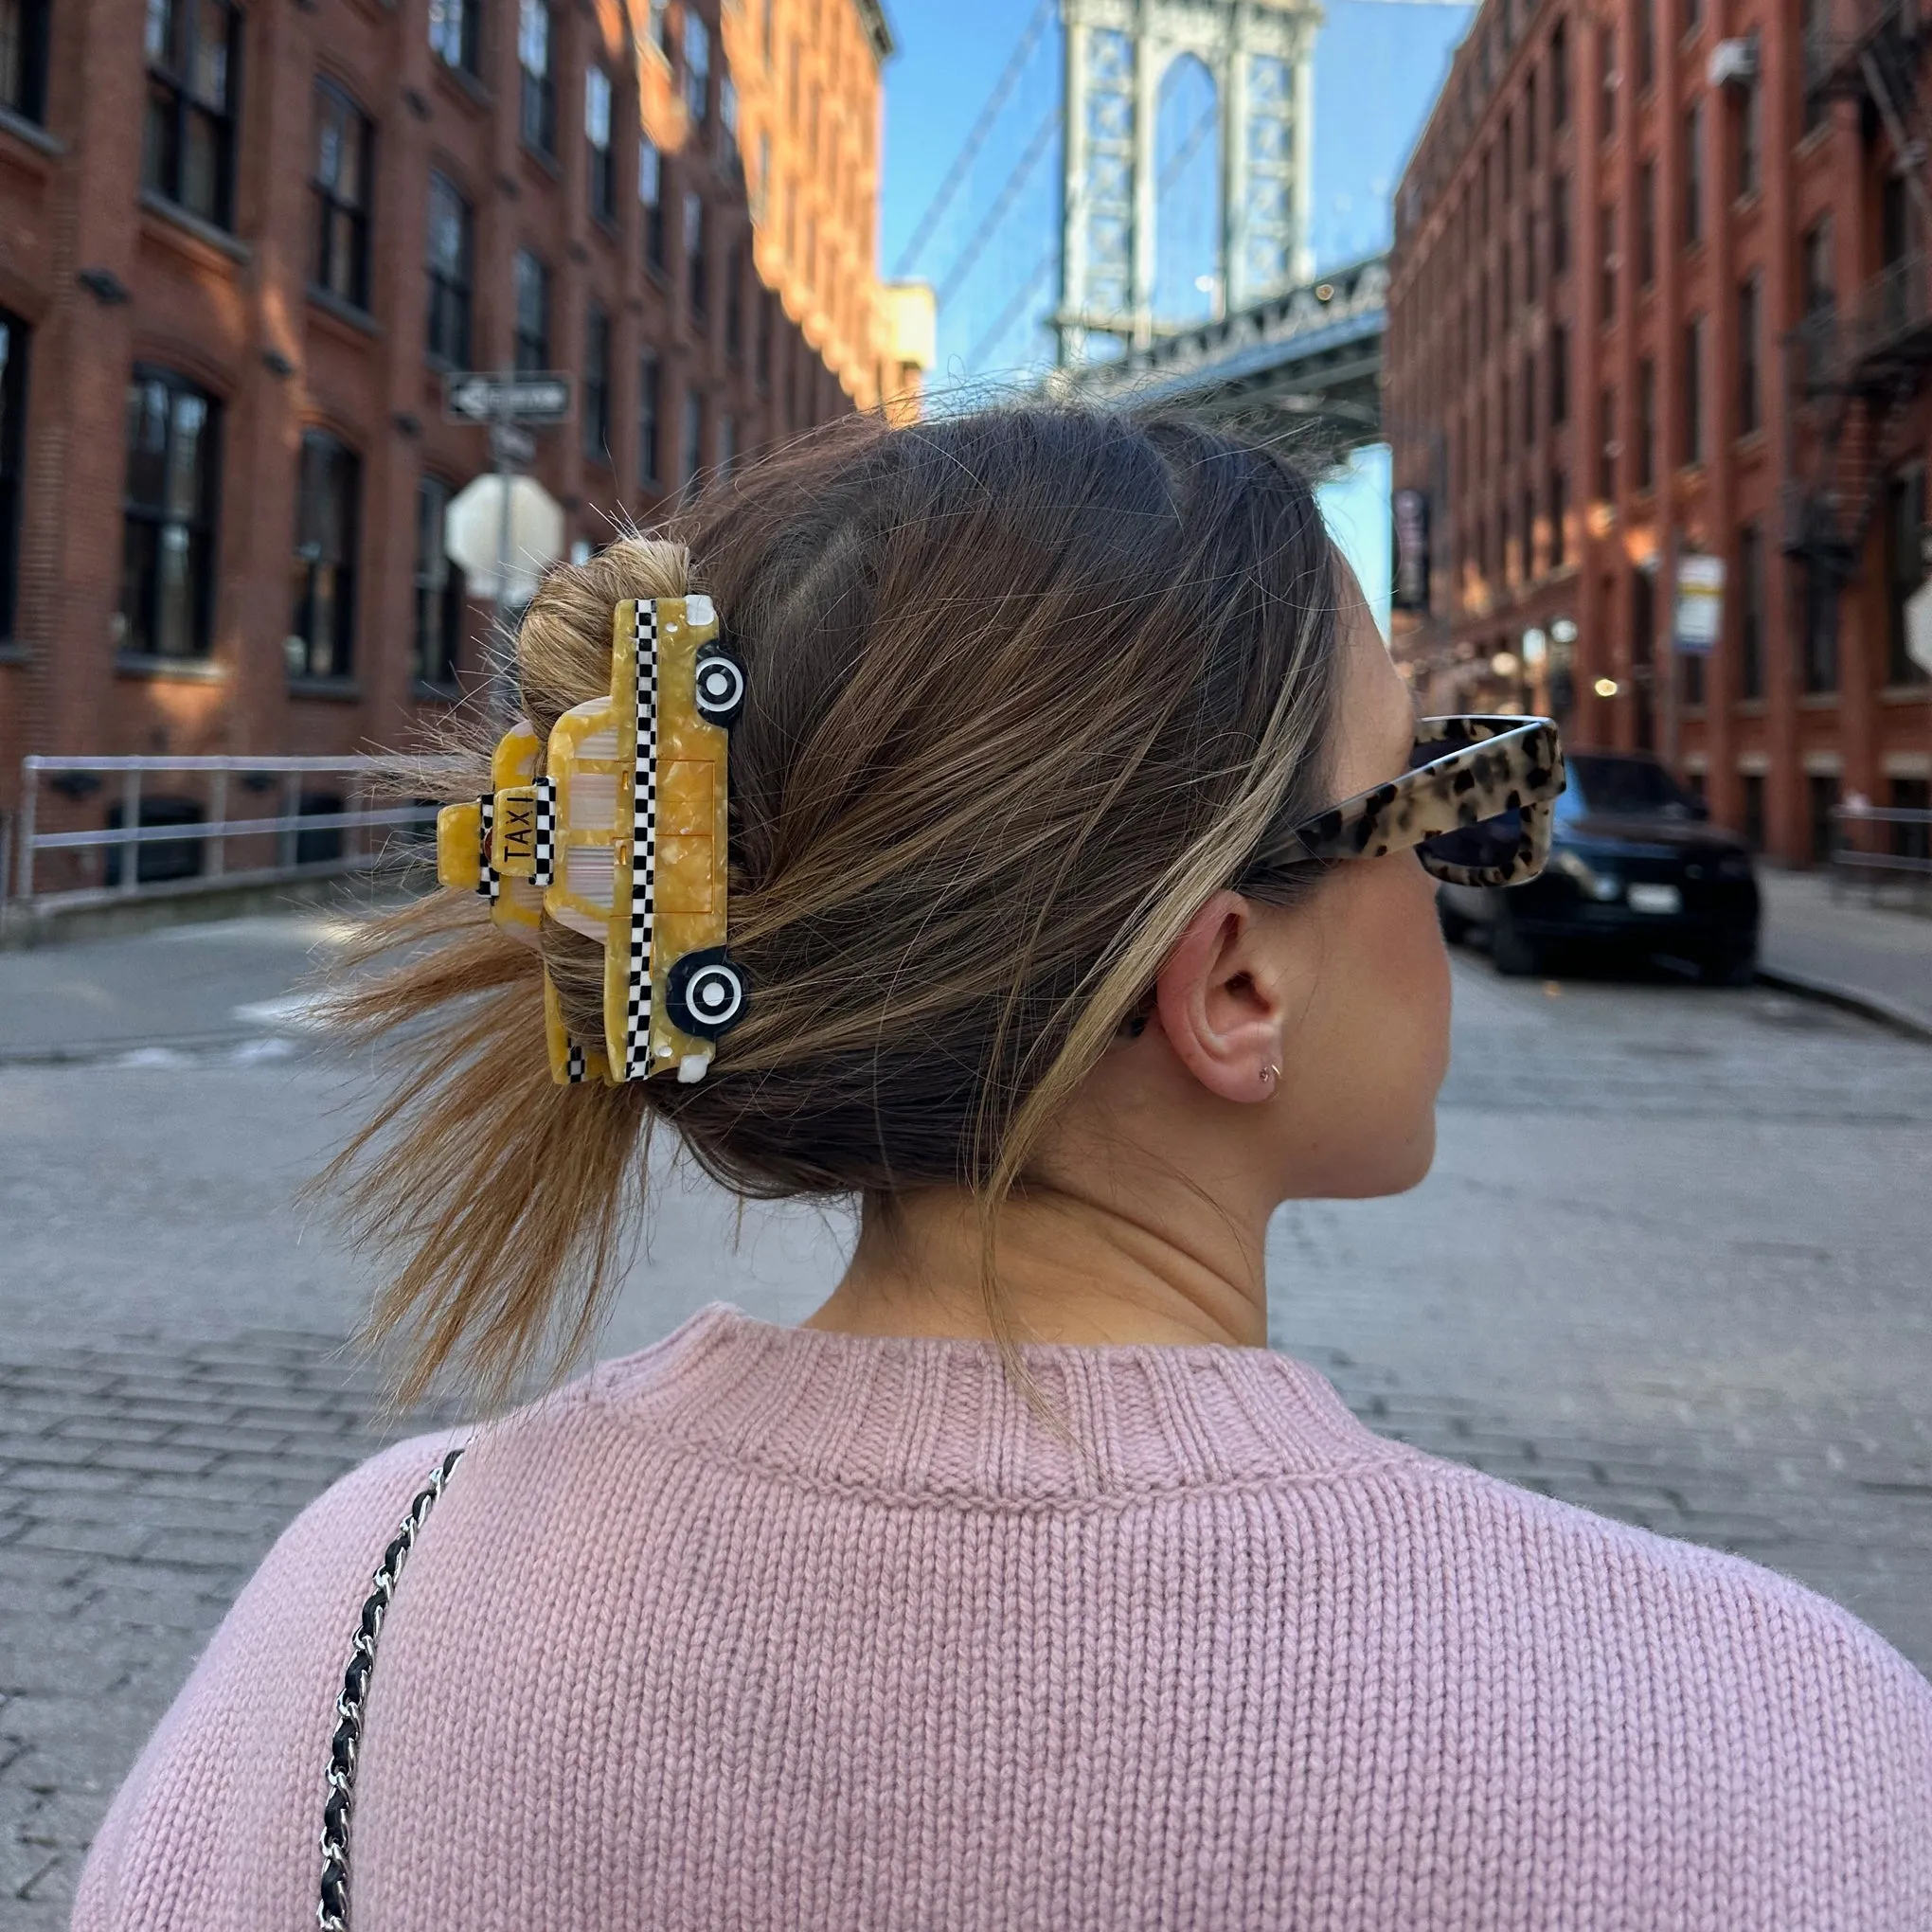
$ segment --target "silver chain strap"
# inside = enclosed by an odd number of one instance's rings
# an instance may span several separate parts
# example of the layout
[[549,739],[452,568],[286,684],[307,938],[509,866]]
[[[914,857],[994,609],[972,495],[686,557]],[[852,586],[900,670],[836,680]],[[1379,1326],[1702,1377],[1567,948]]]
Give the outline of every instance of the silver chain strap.
[[364,1708],[377,1641],[403,1565],[426,1518],[464,1452],[460,1446],[450,1451],[431,1474],[384,1553],[362,1609],[350,1657],[335,1706],[338,1722],[331,1743],[327,1778],[328,1791],[319,1843],[322,1858],[317,1921],[322,1932],[346,1932],[349,1905],[349,1847],[351,1805],[362,1734]]

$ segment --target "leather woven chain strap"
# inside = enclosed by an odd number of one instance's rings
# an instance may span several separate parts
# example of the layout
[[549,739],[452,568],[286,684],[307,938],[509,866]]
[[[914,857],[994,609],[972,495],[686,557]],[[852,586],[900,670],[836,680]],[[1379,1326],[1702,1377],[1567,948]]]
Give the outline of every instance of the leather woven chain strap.
[[349,1852],[351,1805],[362,1734],[364,1709],[378,1638],[403,1565],[426,1518],[464,1452],[461,1446],[450,1451],[435,1468],[385,1550],[364,1604],[335,1709],[339,1721],[331,1741],[320,1846],[322,1861],[317,1917],[322,1932],[346,1932],[349,1905]]

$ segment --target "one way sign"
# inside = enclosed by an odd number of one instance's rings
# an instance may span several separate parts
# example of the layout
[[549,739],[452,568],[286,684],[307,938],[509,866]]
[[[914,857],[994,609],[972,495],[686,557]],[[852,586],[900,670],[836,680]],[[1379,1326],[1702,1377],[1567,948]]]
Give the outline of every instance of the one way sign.
[[570,411],[571,377],[562,373],[504,374],[476,371],[450,372],[445,381],[445,411],[450,420],[473,422],[554,422],[567,420]]

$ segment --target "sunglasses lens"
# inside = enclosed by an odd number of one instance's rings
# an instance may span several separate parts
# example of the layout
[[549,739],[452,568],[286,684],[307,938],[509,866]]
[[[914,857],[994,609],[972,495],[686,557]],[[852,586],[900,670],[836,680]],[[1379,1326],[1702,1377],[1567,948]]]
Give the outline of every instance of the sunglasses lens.
[[1521,856],[1524,834],[1522,812],[1512,807],[1495,816],[1422,840],[1419,850],[1423,861],[1432,861],[1466,869],[1487,869],[1514,865]]

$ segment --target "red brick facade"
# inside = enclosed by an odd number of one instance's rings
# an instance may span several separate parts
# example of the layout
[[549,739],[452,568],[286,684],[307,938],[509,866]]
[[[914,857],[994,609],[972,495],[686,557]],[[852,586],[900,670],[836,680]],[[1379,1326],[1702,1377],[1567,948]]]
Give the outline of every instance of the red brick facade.
[[[1857,792],[1875,803],[1922,803],[1932,773],[1932,685],[1904,653],[1899,607],[1917,581],[1929,420],[1910,367],[1885,418],[1852,406],[1824,468],[1833,399],[1805,385],[1790,340],[1802,325],[1842,344],[1880,279],[1921,259],[1879,113],[1816,85],[1832,47],[1856,38],[1863,0],[1814,0],[1809,90],[1798,9],[1756,0],[1487,0],[1398,189],[1386,395],[1397,486],[1424,492],[1432,508],[1433,590],[1429,609],[1396,616],[1397,652],[1435,705],[1565,705],[1573,742],[1658,749],[1706,791],[1714,814],[1789,864],[1819,856],[1830,804]],[[1673,654],[1675,564],[1693,552],[1719,556],[1726,566],[1721,636],[1708,660]],[[1803,534],[1821,503],[1837,517],[1846,581],[1829,592]]]
[[[874,0],[731,0],[722,33],[715,0],[243,0],[224,68],[219,34],[183,41],[189,0],[26,0],[47,27],[46,86],[0,114],[0,319],[11,341],[16,566],[9,612],[0,613],[0,814],[13,811],[23,753],[336,753],[396,742],[476,682],[487,611],[461,607],[453,675],[419,658],[419,526],[425,477],[454,490],[490,464],[484,431],[445,421],[430,310],[430,188],[467,212],[467,256],[444,295],[443,341],[479,367],[510,368],[519,356],[518,278],[547,283],[547,343],[524,331],[523,353],[578,377],[576,418],[542,434],[533,472],[565,508],[572,540],[601,543],[625,517],[646,522],[689,478],[841,411],[916,391],[918,372],[892,358],[890,299],[876,287],[870,254],[885,26]],[[808,110],[770,78],[794,41],[821,98],[811,112],[847,130],[841,208],[823,218],[822,259],[785,268],[778,240],[754,245],[746,142],[773,172],[802,173],[794,129]],[[186,385],[170,451],[219,444],[205,542],[169,496],[161,457],[139,473],[129,456],[131,379],[139,370]],[[660,149],[661,249],[644,198],[643,136]],[[181,560],[206,556],[206,623],[181,593]],[[643,448],[647,356],[655,358],[657,456]],[[101,824],[99,796],[55,808],[69,824]],[[593,134],[601,127],[593,72],[609,81],[608,158]],[[153,528],[129,538],[129,502],[146,489]],[[741,98],[727,55],[737,43],[758,70]],[[335,489],[297,501],[305,461]],[[351,616],[337,629],[325,606],[338,588]],[[599,423],[595,340],[607,342]],[[198,0],[195,29],[217,16],[215,0]],[[352,511],[335,530],[323,500]],[[227,91],[232,120],[208,111]],[[339,204],[323,243],[324,202]]]

